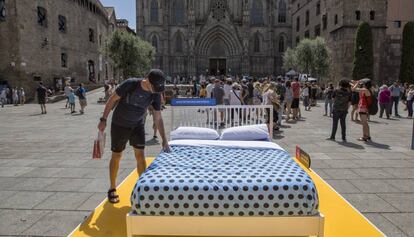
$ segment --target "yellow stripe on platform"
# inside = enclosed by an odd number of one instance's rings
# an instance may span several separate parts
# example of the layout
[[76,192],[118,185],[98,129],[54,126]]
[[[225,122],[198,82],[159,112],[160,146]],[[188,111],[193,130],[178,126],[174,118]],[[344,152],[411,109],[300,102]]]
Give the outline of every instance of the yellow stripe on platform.
[[[316,173],[311,170],[304,168],[313,180],[318,190],[320,206],[320,211],[325,217],[325,237],[378,237],[385,236],[372,224],[340,195],[320,177]],[[117,236],[122,237],[126,236],[126,216],[130,209],[130,196],[133,188],[138,178],[135,170],[121,183],[117,190],[120,197],[120,203],[114,205],[110,203],[105,199],[84,222],[77,227],[69,236],[74,237],[82,237],[87,236],[98,237]],[[148,163],[152,162],[153,158],[147,159]]]

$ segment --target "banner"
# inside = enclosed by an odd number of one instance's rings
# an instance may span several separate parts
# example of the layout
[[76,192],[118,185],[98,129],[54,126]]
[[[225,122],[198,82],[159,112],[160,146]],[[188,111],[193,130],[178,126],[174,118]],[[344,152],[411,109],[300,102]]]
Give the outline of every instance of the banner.
[[171,105],[174,106],[216,106],[216,99],[198,98],[175,98],[171,100]]

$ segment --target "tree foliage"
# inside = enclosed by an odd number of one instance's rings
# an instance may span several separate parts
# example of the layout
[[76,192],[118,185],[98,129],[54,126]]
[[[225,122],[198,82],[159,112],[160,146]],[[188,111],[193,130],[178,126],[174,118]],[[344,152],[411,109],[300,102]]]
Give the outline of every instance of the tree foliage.
[[283,69],[287,71],[292,69],[296,69],[297,64],[297,60],[295,52],[295,50],[289,47],[284,53],[283,58]]
[[151,44],[132,34],[120,31],[115,31],[109,39],[104,49],[105,53],[109,56],[115,66],[116,70],[120,71],[124,79],[131,77],[141,77],[145,75],[150,69],[154,61],[155,53],[155,49]]
[[401,65],[399,78],[401,82],[414,83],[414,22],[409,22],[404,26],[403,37],[402,48]]
[[330,51],[325,40],[319,37],[315,39],[304,39],[298,44],[296,48],[292,49],[289,48],[285,53],[283,57],[283,66],[285,70],[292,69],[305,73],[310,74],[316,77],[320,78],[325,77],[329,74],[330,70]]
[[357,32],[355,47],[354,53],[353,74],[353,80],[359,80],[364,78],[368,78],[373,79],[374,74],[373,71],[374,64],[373,59],[373,41],[371,29],[370,25],[366,22],[362,22],[359,26]]

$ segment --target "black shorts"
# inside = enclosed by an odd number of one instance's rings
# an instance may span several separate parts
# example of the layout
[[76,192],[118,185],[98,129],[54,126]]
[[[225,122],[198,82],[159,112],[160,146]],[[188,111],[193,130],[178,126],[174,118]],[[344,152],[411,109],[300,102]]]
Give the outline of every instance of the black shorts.
[[292,102],[291,108],[294,109],[300,108],[299,107],[299,101],[300,103],[299,98],[294,98]]
[[125,150],[127,142],[129,141],[129,144],[133,147],[137,149],[144,149],[145,147],[145,128],[144,123],[132,128],[123,127],[112,123],[111,128],[111,150],[114,152],[119,153]]

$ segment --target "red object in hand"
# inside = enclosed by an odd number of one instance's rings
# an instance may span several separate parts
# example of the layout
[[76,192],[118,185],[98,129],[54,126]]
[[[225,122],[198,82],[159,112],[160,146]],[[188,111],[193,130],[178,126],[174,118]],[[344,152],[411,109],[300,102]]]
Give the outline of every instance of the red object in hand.
[[101,159],[103,156],[105,146],[106,134],[102,132],[99,132],[98,135],[97,139],[94,140],[93,153],[93,159]]

